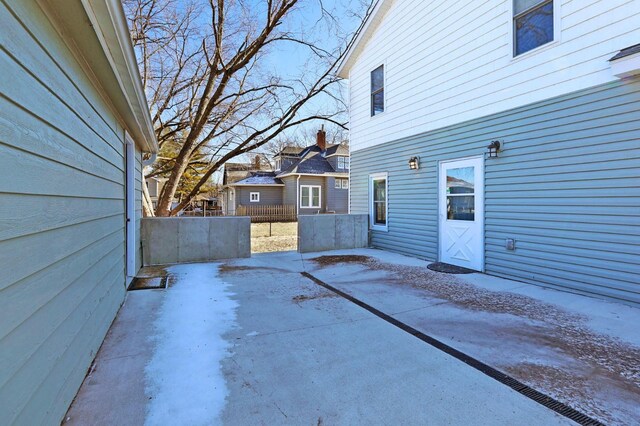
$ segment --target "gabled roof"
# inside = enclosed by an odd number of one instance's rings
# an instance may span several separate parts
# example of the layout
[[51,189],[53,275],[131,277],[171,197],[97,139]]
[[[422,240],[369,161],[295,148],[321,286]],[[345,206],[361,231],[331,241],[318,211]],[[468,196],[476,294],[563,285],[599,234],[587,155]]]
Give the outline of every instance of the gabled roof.
[[294,174],[315,174],[319,175],[328,174],[345,173],[336,171],[327,158],[328,156],[335,155],[339,152],[341,152],[348,157],[348,149],[340,145],[329,145],[324,152],[316,144],[303,149],[300,155],[300,159],[286,169],[280,171],[279,176]]
[[224,167],[223,180],[223,185],[227,185],[235,183],[245,179],[259,172],[273,172],[269,163],[262,163],[259,165],[248,163],[226,163]]
[[244,185],[250,186],[254,185],[258,186],[271,185],[283,186],[284,185],[282,181],[276,177],[276,172],[252,172],[250,176],[229,185],[235,186]]
[[386,13],[387,13],[396,0],[377,0],[370,10],[363,23],[357,32],[354,39],[347,49],[343,59],[338,66],[336,74],[342,78],[349,78],[349,71],[363,50],[366,44],[377,29]]

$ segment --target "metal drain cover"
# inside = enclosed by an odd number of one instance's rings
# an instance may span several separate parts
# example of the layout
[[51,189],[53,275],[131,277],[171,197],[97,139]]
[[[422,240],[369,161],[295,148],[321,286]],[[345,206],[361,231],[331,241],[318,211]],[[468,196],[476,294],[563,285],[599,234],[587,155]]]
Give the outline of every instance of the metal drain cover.
[[134,278],[130,285],[128,289],[130,291],[136,290],[157,289],[164,289],[167,287],[168,277],[166,276],[159,277],[138,277]]
[[451,274],[465,274],[476,273],[477,271],[470,269],[449,264],[441,262],[435,262],[428,265],[427,264],[427,268],[434,271],[439,272]]

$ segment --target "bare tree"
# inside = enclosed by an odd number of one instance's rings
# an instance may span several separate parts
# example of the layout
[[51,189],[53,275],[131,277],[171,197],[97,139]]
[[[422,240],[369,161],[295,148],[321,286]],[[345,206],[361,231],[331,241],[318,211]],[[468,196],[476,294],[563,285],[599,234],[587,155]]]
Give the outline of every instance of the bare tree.
[[[341,86],[334,71],[345,50],[346,43],[330,51],[319,46],[292,22],[304,0],[210,0],[206,3],[189,0],[125,0],[124,4],[129,16],[132,38],[139,57],[139,64],[163,161],[155,166],[152,174],[168,177],[160,195],[155,215],[160,216],[175,215],[190,202],[223,164],[234,157],[253,151],[284,134],[290,129],[313,120],[322,120],[345,128]],[[305,47],[311,53],[299,77],[285,79],[270,71],[265,60],[282,42]],[[188,188],[177,206],[171,208],[172,201],[181,185]],[[327,27],[336,19],[318,1]],[[186,171],[198,169],[197,179],[185,186]],[[312,101],[320,99],[323,107],[309,108]]]

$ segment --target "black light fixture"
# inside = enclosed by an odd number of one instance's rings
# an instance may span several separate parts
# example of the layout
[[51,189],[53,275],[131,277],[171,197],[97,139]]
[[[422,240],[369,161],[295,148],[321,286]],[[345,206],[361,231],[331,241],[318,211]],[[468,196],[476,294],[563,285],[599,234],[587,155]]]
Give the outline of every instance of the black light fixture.
[[500,141],[496,140],[494,140],[487,146],[488,150],[489,158],[494,158],[498,157],[498,153],[500,149],[501,145]]
[[420,157],[416,156],[409,158],[409,166],[411,170],[418,170],[419,168],[419,163]]

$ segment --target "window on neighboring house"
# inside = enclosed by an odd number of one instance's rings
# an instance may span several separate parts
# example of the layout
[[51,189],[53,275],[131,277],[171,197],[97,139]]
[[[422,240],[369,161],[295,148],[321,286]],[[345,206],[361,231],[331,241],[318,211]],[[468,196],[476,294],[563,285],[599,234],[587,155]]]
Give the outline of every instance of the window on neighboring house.
[[338,157],[338,169],[345,169],[345,158],[343,157]]
[[348,189],[349,187],[349,180],[347,179],[343,179],[342,182],[342,189]]
[[281,161],[280,159],[276,159],[275,162],[275,170],[280,170],[281,166]]
[[553,0],[513,0],[514,19],[514,56],[520,55],[554,40],[554,7]]
[[374,229],[387,230],[387,214],[388,210],[387,195],[387,173],[381,173],[370,175],[370,186],[369,190],[370,194],[370,218],[371,228]]
[[345,169],[350,169],[350,157],[345,157]]
[[371,72],[371,116],[384,112],[384,66],[382,65],[377,68]]
[[335,189],[341,189],[341,180],[339,179],[335,179]]
[[320,208],[321,204],[321,186],[305,185],[300,185],[300,208]]
[[260,200],[260,193],[258,192],[251,192],[250,195],[250,202],[259,202]]

